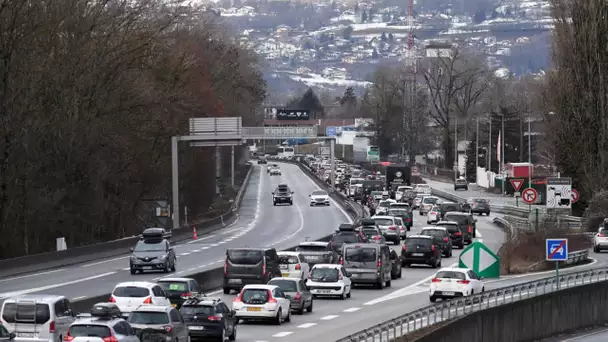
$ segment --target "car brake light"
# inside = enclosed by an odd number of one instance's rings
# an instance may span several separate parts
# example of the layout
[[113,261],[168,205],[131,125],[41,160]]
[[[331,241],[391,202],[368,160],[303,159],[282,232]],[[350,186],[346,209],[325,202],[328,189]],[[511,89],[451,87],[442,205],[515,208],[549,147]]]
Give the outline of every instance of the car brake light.
[[460,280],[456,283],[463,284],[465,284],[466,285],[470,283],[470,281],[468,280]]
[[143,302],[143,304],[152,304],[152,302],[151,297],[147,297]]
[[391,230],[395,230],[398,228],[395,226],[390,226],[389,229]]
[[172,330],[172,326],[164,326],[164,330],[167,332],[171,332]]
[[220,321],[222,318],[219,316],[208,316],[207,319],[211,321]]
[[455,233],[456,236],[460,236],[463,234],[459,231]]
[[468,232],[471,233],[472,233],[472,228],[470,224],[468,227]]
[[241,302],[242,294],[242,292],[240,292],[233,300],[233,302]]
[[266,276],[267,272],[266,271],[266,265],[267,264],[263,263],[262,268],[262,272],[263,276]]
[[604,237],[605,235],[601,233],[600,234],[599,232],[598,237]]
[[110,303],[115,303],[116,301],[114,297],[112,296],[111,296],[108,301]]
[[434,215],[438,214],[436,213],[438,212],[432,212],[429,214]]
[[118,342],[118,339],[114,336],[110,336],[108,337],[104,337],[103,340],[105,342]]
[[302,298],[301,293],[302,292],[297,292],[297,293],[294,297],[293,299],[296,300],[300,300]]
[[191,293],[189,292],[184,293],[180,294],[181,297],[190,297],[191,295]]
[[431,245],[431,251],[435,251],[435,245],[433,245],[435,244]]
[[409,217],[405,219],[406,222],[410,222],[413,220]]
[[72,341],[74,338],[74,336],[72,336],[69,334],[69,330],[64,337],[63,340],[64,341]]
[[342,273],[339,273],[338,278],[338,280],[343,280],[343,276]]
[[49,333],[55,333],[55,321],[51,321],[49,325]]
[[300,264],[296,264],[295,269],[297,270],[301,270],[301,265]]
[[377,263],[377,267],[380,268],[382,267],[382,261],[380,258]]
[[433,283],[441,282],[442,281],[438,278],[434,278],[430,281]]
[[343,259],[344,258],[340,257],[339,262],[340,265],[343,265]]
[[443,241],[446,242],[448,242],[450,240],[446,237],[444,237]]
[[277,303],[277,300],[272,296],[272,292],[270,291],[268,291],[268,294],[269,298],[267,302],[268,303]]
[[406,248],[405,244],[402,244],[402,252],[405,251],[406,251]]

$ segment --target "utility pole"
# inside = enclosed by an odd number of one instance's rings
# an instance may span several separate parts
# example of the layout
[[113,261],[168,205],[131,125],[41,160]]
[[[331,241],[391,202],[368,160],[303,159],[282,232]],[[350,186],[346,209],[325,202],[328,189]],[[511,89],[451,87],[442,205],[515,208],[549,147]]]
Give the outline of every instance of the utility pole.
[[[416,108],[415,104],[416,94],[416,84],[417,64],[414,40],[415,35],[414,31],[413,0],[408,0],[408,14],[407,18],[408,34],[408,42],[405,60],[406,68],[406,73],[404,83],[404,90],[403,94],[404,98],[403,118],[404,136],[404,146],[402,146],[402,157],[404,161],[406,156],[405,145],[407,141],[407,147],[408,165],[412,167],[415,163],[415,147],[417,136],[414,136],[414,124],[413,120]],[[406,119],[406,112],[410,117]]]

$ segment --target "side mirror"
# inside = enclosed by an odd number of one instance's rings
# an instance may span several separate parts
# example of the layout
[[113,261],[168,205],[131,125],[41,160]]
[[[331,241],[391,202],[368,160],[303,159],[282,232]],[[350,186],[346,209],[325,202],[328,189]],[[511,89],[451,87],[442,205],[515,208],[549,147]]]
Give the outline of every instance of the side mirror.
[[289,295],[285,295],[285,299],[286,298],[290,300],[292,300],[292,297]]
[[276,194],[274,193],[276,192],[271,192],[272,195]]
[[291,193],[292,194],[294,194],[293,190]]
[[134,252],[134,248],[132,247],[130,248],[129,249],[130,252]]

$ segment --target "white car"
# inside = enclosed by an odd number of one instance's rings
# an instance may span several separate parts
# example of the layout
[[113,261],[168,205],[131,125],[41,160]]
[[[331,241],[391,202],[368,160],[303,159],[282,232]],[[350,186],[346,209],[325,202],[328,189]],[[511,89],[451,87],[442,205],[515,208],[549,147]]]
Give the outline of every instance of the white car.
[[343,266],[338,264],[316,264],[312,269],[309,275],[308,281],[306,284],[313,296],[313,297],[324,296],[329,296],[338,297],[342,299],[350,298],[352,284],[349,274]]
[[426,184],[417,184],[415,188],[413,189],[417,192],[423,194],[431,194],[431,189],[430,185]]
[[309,195],[310,197],[310,206],[314,206],[318,205],[329,206],[330,204],[330,200],[329,196],[327,192],[322,190],[316,190],[318,191],[314,191]]
[[272,176],[273,175],[281,175],[281,171],[280,168],[276,167],[274,167],[272,168],[271,169],[269,174]]
[[310,269],[309,265],[302,254],[298,252],[283,251],[277,252],[279,259],[279,268],[280,268],[282,277],[287,278],[296,278],[300,279],[305,280],[308,276]]
[[401,237],[401,232],[405,233],[405,228],[403,224],[402,220],[396,217],[390,216],[374,215],[376,216],[371,217],[379,228],[381,232],[387,241],[391,241],[397,245],[400,243]]
[[272,320],[275,324],[279,324],[291,321],[291,300],[277,285],[245,285],[237,297],[233,300],[232,309],[236,312],[235,316],[240,319],[263,320]]
[[430,224],[435,223],[439,221],[439,207],[437,206],[433,206],[429,212],[428,210],[427,217],[427,224]]
[[377,208],[376,209],[376,214],[384,214],[388,213],[389,207],[390,209],[391,204],[396,203],[398,203],[396,201],[391,199],[386,199],[388,200],[381,200],[378,204]]
[[423,195],[418,195],[414,198],[413,205],[413,209],[418,209],[420,206],[421,202],[423,198]]
[[608,249],[608,229],[601,227],[600,227],[595,235],[593,239],[593,251],[597,253],[598,253],[605,249]]
[[426,214],[431,210],[434,205],[439,203],[440,199],[438,197],[434,196],[424,196],[421,201],[419,208],[419,212],[421,216]]
[[430,301],[434,302],[438,299],[448,299],[458,297],[465,297],[473,294],[485,292],[484,282],[481,277],[477,276],[472,270],[465,268],[443,268],[434,275],[431,282],[429,297]]
[[171,304],[165,292],[159,284],[148,282],[124,282],[116,285],[110,297],[109,302],[114,303],[118,306],[121,312],[125,313],[129,313],[136,309],[142,305],[146,304],[166,306],[170,306]]
[[409,190],[413,190],[413,187],[409,186],[398,186],[395,192],[395,200],[400,201],[404,193]]

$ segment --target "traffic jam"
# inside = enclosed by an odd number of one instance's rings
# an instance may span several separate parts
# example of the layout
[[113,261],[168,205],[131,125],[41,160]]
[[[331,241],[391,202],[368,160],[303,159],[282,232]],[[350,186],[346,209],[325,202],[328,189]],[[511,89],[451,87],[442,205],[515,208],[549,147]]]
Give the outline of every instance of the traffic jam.
[[[387,167],[385,174],[371,172],[336,160],[336,189],[366,208],[371,215],[354,223],[340,224],[327,242],[306,240],[299,243],[293,251],[280,251],[267,247],[230,248],[226,250],[221,293],[237,295],[229,302],[225,302],[225,297],[206,294],[195,278],[165,276],[155,281],[129,281],[116,284],[107,301],[95,304],[88,313],[76,313],[65,295],[28,294],[8,298],[3,302],[0,317],[0,331],[10,340],[84,342],[188,341],[193,340],[235,341],[239,324],[250,321],[279,325],[290,322],[293,315],[314,315],[315,302],[321,300],[348,300],[358,287],[382,289],[390,286],[393,280],[401,278],[405,268],[415,265],[426,265],[438,270],[432,278],[428,295],[430,302],[472,295],[485,290],[482,278],[467,268],[442,268],[442,259],[452,257],[453,250],[471,243],[476,236],[476,221],[472,213],[490,214],[490,204],[482,199],[471,199],[465,203],[446,202],[432,195],[428,184],[411,184],[409,168],[403,166]],[[129,265],[131,275],[151,271],[169,273],[176,272],[176,257],[170,242],[171,233],[159,228],[149,228],[142,232],[141,238],[131,250]],[[323,180],[330,182],[329,157],[299,156],[300,160]],[[273,205],[295,206],[289,184],[281,183],[273,192]],[[271,162],[272,156],[261,156],[258,161],[264,168],[268,177],[281,177],[280,164]],[[322,189],[310,193],[310,207],[331,205],[329,194]],[[426,221],[427,225],[417,234],[410,233],[415,219]]]

